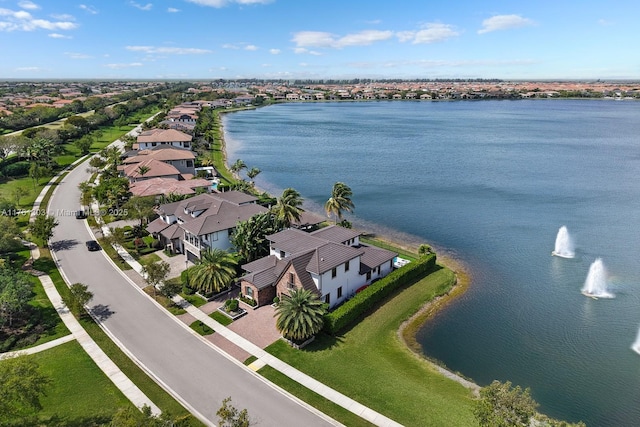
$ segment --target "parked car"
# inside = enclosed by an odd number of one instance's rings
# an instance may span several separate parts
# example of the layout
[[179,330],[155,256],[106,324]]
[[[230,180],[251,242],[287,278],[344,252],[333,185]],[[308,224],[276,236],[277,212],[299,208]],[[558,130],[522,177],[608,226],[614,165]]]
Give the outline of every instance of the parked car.
[[91,240],[86,242],[87,249],[90,251],[97,251],[101,249],[101,248],[97,241],[93,240]]
[[80,209],[76,211],[76,216],[75,214],[76,219],[83,219],[87,218],[87,213],[82,209]]

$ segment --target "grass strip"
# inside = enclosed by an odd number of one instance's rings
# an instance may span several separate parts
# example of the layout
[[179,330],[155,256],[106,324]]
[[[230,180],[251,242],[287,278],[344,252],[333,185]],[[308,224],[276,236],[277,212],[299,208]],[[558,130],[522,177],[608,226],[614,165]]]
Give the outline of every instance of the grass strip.
[[327,415],[345,425],[351,427],[370,427],[375,425],[359,417],[353,413],[305,387],[273,368],[267,365],[259,370],[258,373],[270,381]]
[[215,331],[211,328],[202,322],[203,321],[196,320],[188,326],[199,334],[203,336],[210,335],[214,333]]
[[216,310],[209,315],[209,317],[221,324],[225,326],[226,326],[230,325],[233,321],[233,320]]

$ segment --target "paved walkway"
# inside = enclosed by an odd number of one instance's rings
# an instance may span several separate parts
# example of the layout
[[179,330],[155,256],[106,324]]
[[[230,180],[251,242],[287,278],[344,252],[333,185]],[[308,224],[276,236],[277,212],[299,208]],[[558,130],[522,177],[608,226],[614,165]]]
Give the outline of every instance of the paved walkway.
[[55,347],[62,344],[75,340],[75,337],[71,334],[42,344],[40,345],[20,350],[3,353],[0,354],[0,360],[1,360],[17,356],[35,354]]

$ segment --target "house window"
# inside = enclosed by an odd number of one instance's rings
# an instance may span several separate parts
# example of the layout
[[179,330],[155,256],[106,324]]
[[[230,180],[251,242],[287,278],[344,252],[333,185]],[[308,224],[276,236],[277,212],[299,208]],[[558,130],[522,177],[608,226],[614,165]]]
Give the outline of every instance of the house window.
[[342,296],[342,287],[338,287],[337,290],[337,297],[339,300]]
[[366,279],[368,282],[371,278],[371,271],[368,271],[366,274]]
[[156,142],[152,142],[152,146],[154,147],[158,144]]
[[284,258],[285,257],[285,253],[284,251],[280,251],[280,258]]
[[330,293],[329,293],[324,296],[324,301],[326,304],[330,304]]
[[210,240],[213,241],[217,241],[218,239],[218,234],[219,233],[215,232],[211,234],[210,235]]
[[290,272],[289,275],[289,282],[293,284],[294,282],[295,284],[295,277],[294,273]]
[[337,270],[338,269],[334,268],[332,270],[332,278],[335,278],[337,274]]
[[253,299],[253,288],[249,287],[251,286],[246,286],[245,289],[245,296],[246,296]]
[[349,271],[349,262],[348,260],[345,264],[345,272]]
[[193,167],[193,161],[191,160],[187,160],[186,165],[188,167]]
[[185,148],[189,148],[190,146],[189,142],[184,142],[184,146]]

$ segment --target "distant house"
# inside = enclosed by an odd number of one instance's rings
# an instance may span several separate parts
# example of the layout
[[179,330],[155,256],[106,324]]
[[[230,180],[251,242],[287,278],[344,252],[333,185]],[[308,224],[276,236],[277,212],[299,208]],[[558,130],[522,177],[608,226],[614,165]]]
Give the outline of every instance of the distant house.
[[129,191],[135,196],[159,196],[172,194],[181,195],[194,195],[197,191],[210,192],[212,189],[212,184],[210,180],[202,179],[178,180],[174,178],[158,177],[137,181],[130,184]]
[[140,133],[137,138],[137,148],[140,150],[150,149],[158,147],[174,147],[178,148],[191,149],[192,136],[175,129],[152,129]]
[[[169,148],[161,148],[159,149],[138,151],[137,155],[128,157],[124,160],[122,165],[118,166],[118,170],[132,182],[159,177],[175,178],[180,180],[185,179],[191,179],[195,174],[195,156],[193,152],[187,149]],[[143,173],[140,173],[141,170],[147,170]]]
[[257,213],[266,212],[267,208],[256,204],[257,198],[238,191],[231,191],[223,193],[202,194],[182,201],[160,205],[156,212],[161,216],[148,225],[147,230],[176,252],[185,253],[187,259],[192,261],[200,258],[202,251],[212,247],[228,251],[232,246],[230,238],[238,223],[247,220]]
[[254,299],[260,305],[270,304],[276,296],[288,295],[291,290],[298,288],[304,288],[314,293],[331,307],[338,305],[375,280],[385,276],[393,270],[393,260],[397,254],[387,250],[361,244],[359,240],[360,233],[337,226],[330,226],[311,233],[295,229],[288,229],[266,237],[270,240],[270,255],[241,266],[247,273],[241,279],[241,291],[244,296]]

